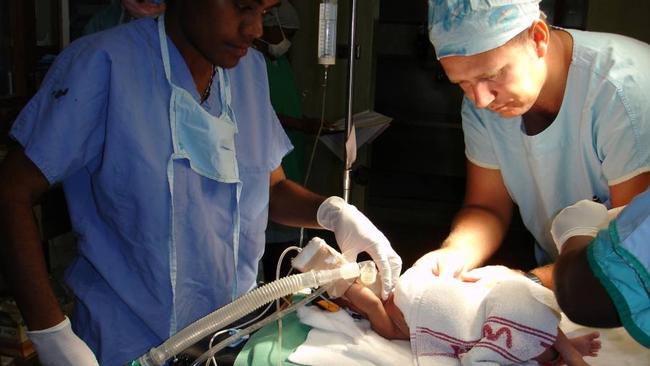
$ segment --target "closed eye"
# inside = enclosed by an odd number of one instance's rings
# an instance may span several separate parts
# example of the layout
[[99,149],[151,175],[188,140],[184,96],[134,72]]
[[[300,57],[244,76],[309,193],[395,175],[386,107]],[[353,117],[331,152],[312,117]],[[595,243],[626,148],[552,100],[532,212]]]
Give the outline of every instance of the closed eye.
[[495,81],[499,79],[504,75],[506,67],[503,67],[496,72],[492,74],[485,77],[485,80],[490,81]]
[[257,4],[253,1],[249,0],[234,0],[235,5],[239,11],[243,12],[248,11],[254,10],[256,5]]

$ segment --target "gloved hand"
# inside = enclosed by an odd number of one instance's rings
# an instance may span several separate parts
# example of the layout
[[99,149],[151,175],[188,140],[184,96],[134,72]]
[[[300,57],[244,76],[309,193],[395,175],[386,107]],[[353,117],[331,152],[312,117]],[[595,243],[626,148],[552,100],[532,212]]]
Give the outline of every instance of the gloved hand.
[[337,242],[345,258],[349,261],[355,261],[358,254],[362,252],[367,252],[376,264],[382,280],[382,299],[386,300],[393,288],[401,272],[402,260],[392,248],[387,238],[371,223],[369,219],[353,206],[347,203],[340,197],[332,196],[325,200],[317,210],[317,221],[323,228],[333,231]]
[[71,324],[67,316],[62,322],[50,328],[33,331],[27,331],[27,335],[32,342],[37,353],[40,361],[43,366],[67,366],[86,365],[90,366],[99,365],[93,353],[83,340],[82,340],[72,331]]
[[450,278],[459,277],[465,269],[465,265],[462,254],[456,249],[450,247],[446,247],[441,249],[435,250],[428,253],[423,256],[415,262],[414,266],[429,266],[434,275],[445,278]]
[[495,283],[505,279],[523,275],[523,273],[517,271],[501,265],[488,265],[490,266],[479,267],[463,273],[459,277],[466,282],[477,282],[481,281],[484,283]]
[[565,243],[570,237],[577,236],[590,236],[595,237],[600,229],[605,227],[609,221],[607,208],[602,204],[587,200],[581,200],[573,205],[566,207],[557,214],[552,223],[551,228],[551,234],[560,254]]

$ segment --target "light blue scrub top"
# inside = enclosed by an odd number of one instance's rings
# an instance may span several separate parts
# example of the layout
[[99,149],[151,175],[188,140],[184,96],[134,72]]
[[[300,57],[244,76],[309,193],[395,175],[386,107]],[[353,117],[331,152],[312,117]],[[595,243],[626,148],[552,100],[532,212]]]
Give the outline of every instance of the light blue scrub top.
[[[239,295],[255,286],[257,265],[264,248],[264,231],[267,222],[270,172],[277,167],[291,146],[270,104],[264,58],[260,53],[251,49],[235,68],[227,70],[231,84],[232,106],[238,125],[235,140],[238,167],[242,188],[240,202],[241,219],[237,277],[233,267],[233,216],[231,212],[234,184],[220,183],[196,174],[186,160],[174,160],[174,184],[176,268],[170,268],[171,218],[167,166],[172,150],[169,115],[171,89],[165,77],[155,19],[143,19],[80,39],[65,49],[51,68],[39,91],[20,114],[11,132],[50,183],[63,182],[73,227],[78,236],[80,255],[68,270],[66,280],[78,298],[73,321],[76,331],[95,352],[101,365],[121,365],[137,357],[168,338],[174,331],[171,319],[174,314],[178,329],[231,301],[231,290],[236,282]],[[172,81],[199,99],[190,71],[173,43],[169,40]],[[214,117],[221,114],[219,79],[215,78],[206,108]],[[176,276],[176,294],[172,299],[171,277]]]
[[618,35],[568,30],[574,41],[573,54],[562,105],[556,120],[542,132],[533,136],[525,135],[521,117],[506,119],[488,110],[479,110],[466,98],[463,103],[462,116],[467,158],[476,165],[491,169],[500,169],[507,189],[514,202],[519,206],[523,221],[538,243],[552,259],[557,257],[557,249],[550,235],[550,222],[561,209],[583,199],[596,199],[610,207],[609,186],[623,182],[650,169],[650,45]]

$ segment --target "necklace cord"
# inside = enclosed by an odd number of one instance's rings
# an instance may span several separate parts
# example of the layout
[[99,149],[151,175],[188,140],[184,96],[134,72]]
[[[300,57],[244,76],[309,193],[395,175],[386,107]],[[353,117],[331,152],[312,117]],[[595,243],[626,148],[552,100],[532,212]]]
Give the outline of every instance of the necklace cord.
[[203,92],[200,99],[200,104],[203,104],[209,97],[211,93],[211,90],[214,78],[217,70],[217,66],[213,65],[212,73],[208,84],[206,88]]

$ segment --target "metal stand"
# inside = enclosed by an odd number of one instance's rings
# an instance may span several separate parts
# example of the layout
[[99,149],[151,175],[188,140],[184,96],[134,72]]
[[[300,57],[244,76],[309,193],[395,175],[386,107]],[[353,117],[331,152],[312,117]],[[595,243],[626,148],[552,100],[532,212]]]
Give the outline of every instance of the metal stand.
[[355,53],[356,46],[355,45],[357,0],[350,0],[351,4],[349,42],[348,73],[347,101],[346,106],[347,111],[345,123],[345,142],[343,182],[343,197],[346,202],[349,202],[349,198],[351,187],[351,168],[356,159],[357,149],[355,129],[353,117],[353,96]]

